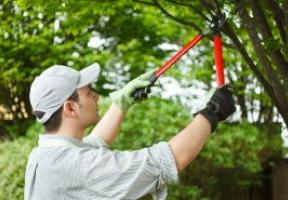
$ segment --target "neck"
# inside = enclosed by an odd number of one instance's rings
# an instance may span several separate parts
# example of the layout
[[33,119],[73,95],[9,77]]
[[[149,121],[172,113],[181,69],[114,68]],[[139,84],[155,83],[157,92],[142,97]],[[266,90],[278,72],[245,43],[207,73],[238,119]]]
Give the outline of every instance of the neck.
[[70,126],[68,126],[62,125],[56,133],[55,131],[55,134],[67,136],[71,137],[80,141],[82,141],[84,134],[85,128],[80,126],[74,126],[70,124]]

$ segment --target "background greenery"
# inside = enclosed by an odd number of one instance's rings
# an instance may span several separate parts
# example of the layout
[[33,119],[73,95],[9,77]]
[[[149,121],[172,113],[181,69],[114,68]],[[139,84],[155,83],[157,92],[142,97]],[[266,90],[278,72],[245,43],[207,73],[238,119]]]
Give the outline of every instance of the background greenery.
[[[225,123],[220,125],[198,157],[181,176],[181,184],[169,188],[169,199],[232,199],[236,196],[245,199],[249,199],[254,191],[261,191],[270,180],[271,170],[276,162],[284,156],[284,150],[280,134],[288,121],[287,93],[288,25],[284,19],[288,19],[288,4],[285,0],[229,1],[131,0],[87,0],[83,1],[67,0],[63,1],[23,0],[1,0],[0,5],[0,143],[0,199],[23,199],[23,177],[28,154],[37,143],[37,135],[43,131],[40,125],[34,122],[29,102],[29,88],[33,78],[51,65],[61,64],[80,69],[94,62],[101,64],[102,72],[96,88],[97,92],[104,97],[113,90],[120,88],[130,80],[145,71],[160,66],[178,49],[207,26],[212,13],[217,14],[229,13],[229,18],[223,29],[223,35],[226,78],[233,88],[237,105],[237,114]],[[199,90],[205,93],[215,85],[213,49],[209,36],[199,44],[163,76],[171,79],[187,92],[181,93],[173,90],[171,98],[164,98],[165,85],[160,84],[159,89],[150,100],[134,107],[128,114],[120,135],[113,148],[122,149],[135,149],[145,147],[159,141],[169,139],[183,128],[191,119],[191,113],[198,109],[195,99],[200,98],[189,92]],[[102,44],[96,47],[87,46],[92,37],[102,40]],[[107,99],[103,97],[101,115],[110,104]]]

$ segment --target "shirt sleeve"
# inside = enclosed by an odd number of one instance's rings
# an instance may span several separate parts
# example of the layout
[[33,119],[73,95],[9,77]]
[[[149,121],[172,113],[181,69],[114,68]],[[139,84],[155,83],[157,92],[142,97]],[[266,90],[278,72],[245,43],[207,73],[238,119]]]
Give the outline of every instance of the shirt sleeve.
[[82,142],[96,148],[110,148],[110,146],[100,137],[95,134],[89,134],[88,136],[84,137],[82,141],[84,141]]
[[103,198],[132,199],[137,199],[146,194],[151,193],[154,199],[164,199],[167,195],[167,191],[166,184],[173,184],[178,183],[178,174],[174,157],[169,145],[167,142],[161,142],[151,147],[135,151],[112,151],[108,149],[100,149],[96,151],[92,151],[90,150],[86,152],[88,154],[81,157],[86,160],[80,163],[88,163],[90,164],[85,164],[84,169],[87,181],[87,187],[90,189],[91,193],[95,193],[96,196],[101,194]]

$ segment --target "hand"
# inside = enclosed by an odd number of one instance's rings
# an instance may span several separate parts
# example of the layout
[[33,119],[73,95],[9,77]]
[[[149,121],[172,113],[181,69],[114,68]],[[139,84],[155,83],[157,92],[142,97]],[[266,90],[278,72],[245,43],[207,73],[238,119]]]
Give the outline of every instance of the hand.
[[127,112],[130,107],[136,102],[132,95],[137,89],[143,88],[148,86],[152,83],[149,80],[149,79],[154,72],[156,70],[151,70],[141,75],[135,79],[134,79],[131,81],[121,89],[117,91],[113,92],[109,94],[112,100],[115,104],[119,106],[119,107],[123,112]]
[[229,117],[232,113],[234,113],[236,109],[232,94],[232,92],[229,86],[230,85],[225,85],[216,89],[212,96],[206,105],[206,107],[200,111],[198,113],[202,114],[211,124],[212,133],[213,132],[217,126],[218,122],[224,120]]

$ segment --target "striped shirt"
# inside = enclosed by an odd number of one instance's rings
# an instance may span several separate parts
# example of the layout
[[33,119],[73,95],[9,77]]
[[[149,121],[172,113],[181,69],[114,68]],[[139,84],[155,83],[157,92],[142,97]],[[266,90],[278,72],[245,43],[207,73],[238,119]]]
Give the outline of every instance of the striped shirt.
[[94,134],[91,134],[83,139],[83,143],[70,137],[50,134],[46,134],[39,137],[39,146],[33,149],[31,153],[26,167],[24,200],[70,200],[75,199],[88,200],[108,200],[137,199],[149,193],[155,199],[159,200],[166,199],[167,195],[167,184],[173,184],[178,183],[178,175],[175,160],[171,150],[167,142],[161,142],[150,147],[141,149],[136,151],[123,151],[111,150],[105,142]]

